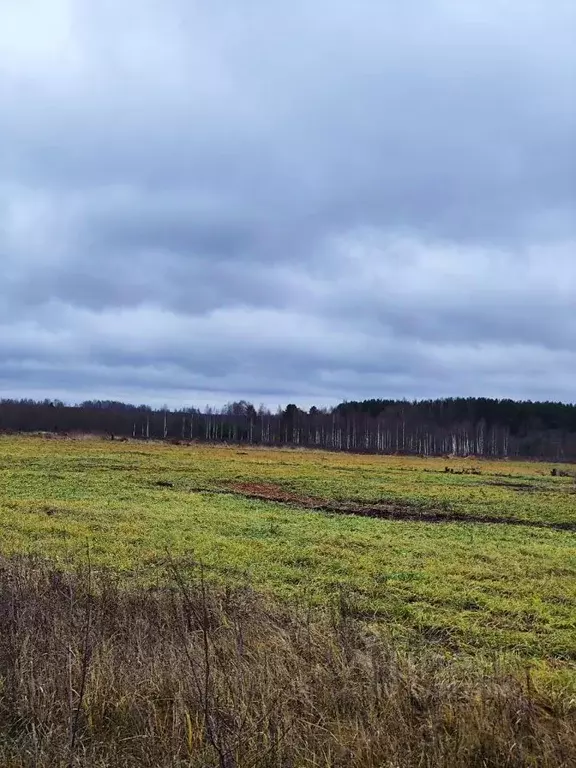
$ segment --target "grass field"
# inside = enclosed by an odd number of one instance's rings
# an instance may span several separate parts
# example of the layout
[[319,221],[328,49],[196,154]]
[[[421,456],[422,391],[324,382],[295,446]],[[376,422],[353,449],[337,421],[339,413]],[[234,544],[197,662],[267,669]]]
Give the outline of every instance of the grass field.
[[366,456],[305,451],[3,435],[0,448],[0,763],[14,768],[91,766],[263,768],[337,767],[571,768],[576,750],[576,489],[571,477],[551,476],[552,464]]
[[[127,579],[150,583],[163,579],[167,552],[184,570],[191,561],[203,562],[210,577],[224,583],[246,583],[277,596],[322,604],[345,598],[354,612],[392,634],[416,642],[423,640],[456,650],[511,653],[571,675],[576,657],[576,494],[571,478],[551,477],[551,464],[363,456],[304,451],[111,442],[95,439],[71,440],[21,436],[0,438],[0,549],[4,554],[35,553],[68,564],[85,560],[88,542],[94,567],[107,567],[123,572]],[[378,519],[339,512],[357,508],[391,512],[399,519]],[[332,507],[332,512],[307,509],[306,505]],[[481,474],[456,474],[472,468]],[[450,522],[452,513],[466,519]]]

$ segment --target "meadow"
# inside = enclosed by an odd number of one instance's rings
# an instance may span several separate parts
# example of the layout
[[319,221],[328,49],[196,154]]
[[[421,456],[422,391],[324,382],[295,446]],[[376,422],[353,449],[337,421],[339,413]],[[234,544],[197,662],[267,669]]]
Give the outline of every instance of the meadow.
[[[26,558],[65,573],[90,566],[91,579],[114,578],[124,591],[164,589],[178,573],[178,579],[198,585],[198,573],[211,590],[249,590],[281,612],[289,610],[346,618],[400,652],[422,657],[432,651],[453,668],[466,669],[468,678],[503,670],[521,680],[528,674],[531,686],[575,725],[576,701],[576,489],[572,477],[552,476],[552,463],[357,455],[308,451],[34,436],[0,437],[0,554],[8,564]],[[539,765],[547,762],[522,762],[524,752],[508,763],[473,760],[467,752],[466,765]],[[280,765],[337,765],[320,757],[317,762],[276,762]],[[356,763],[348,755],[341,764],[370,765],[367,759]],[[434,761],[397,764],[442,765],[437,753]],[[571,765],[553,753],[550,764]],[[460,763],[446,752],[446,765]]]

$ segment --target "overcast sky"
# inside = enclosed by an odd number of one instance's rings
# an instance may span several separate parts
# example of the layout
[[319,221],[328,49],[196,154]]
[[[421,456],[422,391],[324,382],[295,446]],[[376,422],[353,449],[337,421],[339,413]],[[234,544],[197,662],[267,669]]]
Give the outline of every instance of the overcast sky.
[[344,399],[471,395],[576,401],[576,1],[567,0],[203,0],[0,0],[0,396],[57,397],[72,401],[95,397],[174,405],[216,405],[239,398],[267,404],[332,404]]

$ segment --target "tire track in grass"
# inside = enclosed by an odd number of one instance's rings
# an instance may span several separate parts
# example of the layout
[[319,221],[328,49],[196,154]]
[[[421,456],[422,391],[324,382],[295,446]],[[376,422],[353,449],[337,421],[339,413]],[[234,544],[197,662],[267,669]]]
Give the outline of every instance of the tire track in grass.
[[277,485],[265,483],[232,482],[224,488],[190,488],[191,492],[234,495],[257,500],[269,501],[289,506],[296,506],[313,511],[390,520],[402,520],[427,523],[462,523],[499,524],[576,532],[576,522],[548,522],[490,515],[478,515],[453,511],[446,511],[431,507],[427,508],[404,502],[384,502],[377,504],[366,505],[352,501],[338,502],[316,497],[294,493]]

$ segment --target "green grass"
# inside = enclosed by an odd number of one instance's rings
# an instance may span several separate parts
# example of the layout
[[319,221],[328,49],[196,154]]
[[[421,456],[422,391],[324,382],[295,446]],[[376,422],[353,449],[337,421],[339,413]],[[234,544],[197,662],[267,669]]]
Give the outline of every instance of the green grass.
[[[128,578],[148,583],[163,578],[167,550],[184,568],[189,560],[202,561],[211,577],[222,582],[249,581],[253,586],[282,598],[304,599],[319,605],[345,597],[356,614],[411,642],[433,642],[448,649],[509,653],[573,673],[576,656],[576,532],[506,524],[507,517],[541,524],[576,522],[576,496],[571,479],[550,477],[551,465],[508,462],[482,462],[343,455],[308,451],[247,449],[108,442],[100,440],[50,440],[34,437],[4,437],[0,439],[0,551],[4,554],[32,552],[67,564],[85,560],[88,541],[94,566],[116,569]],[[379,520],[314,512],[230,494],[213,493],[232,482],[274,483],[292,491],[332,500],[399,501],[468,514],[472,522],[443,524]],[[445,464],[458,469],[477,466],[482,475],[444,474]],[[500,517],[503,524],[472,523],[479,514]],[[170,481],[174,487],[158,487],[157,481]]]

